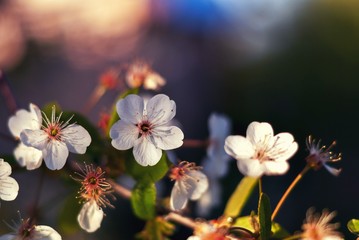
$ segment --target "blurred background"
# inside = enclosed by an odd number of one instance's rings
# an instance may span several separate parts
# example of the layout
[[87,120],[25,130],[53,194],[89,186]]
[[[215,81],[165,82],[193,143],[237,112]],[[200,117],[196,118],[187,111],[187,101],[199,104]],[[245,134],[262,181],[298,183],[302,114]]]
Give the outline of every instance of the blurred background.
[[[344,169],[339,177],[332,176],[324,169],[309,172],[296,188],[277,217],[277,221],[291,232],[300,230],[307,209],[313,206],[319,211],[325,208],[337,211],[336,221],[341,223],[341,231],[349,238],[354,238],[345,227],[350,218],[359,218],[359,208],[357,204],[359,156],[357,146],[359,110],[359,2],[355,0],[318,0],[314,1],[302,0],[171,0],[120,0],[89,0],[85,3],[67,0],[34,0],[30,1],[12,0],[0,0],[0,67],[14,96],[17,107],[28,108],[29,101],[41,106],[56,100],[64,109],[81,112],[103,72],[112,67],[117,67],[139,58],[149,61],[154,69],[166,79],[167,83],[162,91],[177,103],[176,119],[180,122],[186,139],[205,139],[208,135],[207,119],[212,112],[224,113],[232,119],[233,134],[244,135],[248,124],[253,121],[263,121],[271,123],[276,133],[289,131],[301,146],[298,152],[290,161],[291,168],[286,176],[264,177],[263,189],[270,196],[273,209],[289,184],[305,165],[304,159],[308,153],[305,148],[305,139],[310,134],[328,144],[337,139],[338,145],[334,151],[343,153],[343,160],[335,166]],[[142,228],[143,223],[132,216],[127,200],[117,199],[115,211],[108,211],[101,230],[92,235],[80,233],[81,239],[95,239],[100,236],[115,236],[127,239]],[[26,208],[35,197],[36,185],[40,177],[36,169],[20,180],[20,194],[15,202],[1,202],[0,218],[9,222],[17,217],[13,209],[19,209],[26,216]],[[10,133],[7,127],[7,120],[12,113],[11,100],[2,86],[0,100],[0,156],[10,155],[16,144],[8,139]],[[228,176],[223,179],[223,205],[241,178],[233,159]],[[97,123],[101,111],[109,110],[117,92],[113,91],[106,94],[89,114],[91,121]],[[204,150],[181,150],[178,154],[181,159],[199,162],[205,154]],[[51,189],[52,178],[43,187],[48,190],[42,200],[50,205],[53,198],[67,195],[60,187],[55,195]],[[56,227],[56,207],[49,208],[48,219],[39,219],[39,223]],[[256,208],[255,195],[245,214]],[[223,210],[224,205],[213,211],[211,217],[217,217]],[[2,223],[2,232],[9,232],[8,228]],[[28,186],[29,192],[22,192],[22,186]],[[120,227],[124,235],[117,235]]]

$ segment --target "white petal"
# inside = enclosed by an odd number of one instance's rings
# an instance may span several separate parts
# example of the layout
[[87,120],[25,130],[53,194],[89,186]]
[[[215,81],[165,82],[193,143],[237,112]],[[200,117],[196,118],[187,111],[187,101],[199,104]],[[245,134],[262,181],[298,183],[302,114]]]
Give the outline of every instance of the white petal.
[[3,200],[7,201],[11,201],[15,199],[17,197],[19,189],[19,186],[17,182],[14,178],[10,177],[0,178],[0,198]]
[[175,116],[176,112],[176,105],[174,101],[169,99],[170,98],[166,95],[162,94],[157,94],[149,100],[146,106],[147,115],[148,119],[149,122],[156,125],[161,125],[167,123]]
[[144,107],[144,103],[142,98],[137,95],[131,94],[122,99],[121,99],[116,103],[117,113],[118,113],[120,118],[127,121],[132,123],[135,124],[141,121],[142,119]]
[[27,146],[33,147],[39,150],[44,150],[42,149],[46,148],[48,140],[48,136],[45,131],[41,130],[34,130],[24,129],[20,134],[20,138],[22,143],[23,143]]
[[113,140],[111,142],[112,146],[117,149],[120,150],[125,150],[129,149],[133,147],[135,142],[138,138],[139,132],[138,128],[132,123],[127,122],[124,120],[119,120],[111,127],[110,132],[110,136]]
[[0,240],[17,240],[17,236],[14,234],[7,234],[0,236]]
[[41,166],[42,162],[42,151],[39,150],[35,148],[26,146],[22,143],[19,143],[17,147],[15,148],[14,153],[15,158],[19,164],[19,165],[23,167],[26,166],[27,170],[32,170],[36,169]]
[[289,133],[280,133],[273,137],[275,144],[273,148],[269,154],[268,155],[274,159],[276,161],[286,161],[291,157],[294,155],[298,148],[298,144],[294,141],[294,137]]
[[247,129],[246,136],[249,141],[254,145],[258,145],[256,144],[265,142],[273,136],[273,130],[270,124],[265,122],[260,123],[258,122],[252,122],[248,127]]
[[208,121],[209,130],[211,139],[222,139],[224,140],[230,133],[231,127],[231,123],[228,117],[224,115],[215,113],[212,113]]
[[247,159],[251,158],[254,154],[255,150],[253,146],[249,141],[249,140],[245,138],[242,136],[228,136],[226,139],[224,148],[227,154],[231,155],[233,157],[238,160],[243,159]]
[[228,162],[226,159],[222,158],[206,157],[202,162],[203,172],[205,172],[208,177],[211,178],[219,178],[225,176],[228,171]]
[[211,209],[221,204],[221,189],[219,181],[216,179],[210,179],[210,182],[209,187],[205,193],[200,197],[197,203],[197,207],[196,210],[199,215],[203,217],[205,217],[209,216],[210,212]]
[[12,171],[10,164],[6,162],[2,159],[0,157],[0,179],[2,179],[10,175]]
[[191,236],[186,239],[188,240],[200,240],[202,239],[198,236]]
[[188,199],[187,192],[185,191],[183,191],[183,187],[181,187],[179,181],[176,181],[173,188],[171,192],[170,201],[170,206],[172,210],[177,211],[182,210],[186,206]]
[[39,108],[35,105],[34,104],[30,104],[30,111],[29,111],[22,109],[18,110],[13,116],[9,118],[8,122],[8,126],[10,130],[10,131],[15,137],[19,138],[22,130],[27,129],[35,130],[40,129],[42,121],[41,112]]
[[267,175],[279,175],[283,174],[287,172],[289,168],[289,164],[285,161],[275,162],[277,161],[265,161],[263,164],[265,168],[266,168],[264,173]]
[[57,170],[62,169],[66,162],[69,152],[65,143],[60,141],[52,140],[47,145],[45,149],[43,149],[43,156],[47,167],[51,170]]
[[95,201],[87,201],[83,206],[80,212],[77,217],[77,220],[81,228],[88,232],[92,232],[96,231],[100,227],[104,214],[101,208],[97,205]]
[[177,127],[173,126],[169,127],[165,126],[159,126],[161,127],[156,127],[153,131],[150,137],[151,141],[155,144],[154,145],[161,149],[166,150],[171,150],[179,147],[182,146],[183,142],[184,135],[182,131],[182,130]]
[[149,141],[144,137],[140,137],[142,138],[137,139],[134,146],[133,150],[133,154],[135,159],[140,165],[145,166],[152,166],[156,165],[159,161],[162,155],[162,151],[161,149],[157,148]]
[[76,124],[72,124],[67,127],[61,130],[62,132],[62,140],[66,143],[67,147],[70,152],[75,153],[83,154],[85,153],[88,146],[90,145],[91,141],[91,137],[87,130],[81,126]]
[[208,179],[206,175],[200,171],[196,170],[190,170],[187,174],[188,176],[184,179],[186,187],[187,187],[188,197],[191,200],[195,200],[199,199],[208,188]]
[[264,167],[258,160],[254,159],[250,159],[246,160],[243,160],[237,161],[237,166],[239,170],[243,175],[253,177],[260,177],[264,172]]
[[35,226],[35,228],[33,231],[33,239],[50,240],[61,240],[62,238],[58,232],[52,228],[48,226],[44,225],[37,225],[39,226]]

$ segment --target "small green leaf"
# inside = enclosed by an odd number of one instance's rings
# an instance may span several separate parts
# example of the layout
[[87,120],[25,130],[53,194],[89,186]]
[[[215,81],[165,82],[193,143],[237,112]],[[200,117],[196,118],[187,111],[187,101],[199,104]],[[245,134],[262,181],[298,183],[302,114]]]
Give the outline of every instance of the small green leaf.
[[350,232],[359,236],[359,219],[352,219],[347,223],[347,227]]
[[[162,156],[160,160],[156,165],[144,167],[137,163],[133,156],[127,159],[126,158],[125,164],[126,172],[130,175],[136,180],[141,182],[146,181],[154,182],[158,181],[164,177],[168,171],[170,163],[167,158],[165,151],[162,151]],[[132,150],[130,154],[132,155]]]
[[135,186],[132,192],[131,197],[131,204],[134,211],[135,215],[141,219],[146,220],[150,220],[154,218],[155,216],[156,193],[155,183],[151,182],[138,182]]
[[258,182],[258,178],[246,177],[244,177],[240,182],[235,190],[232,194],[225,208],[224,215],[228,217],[234,217],[239,216],[242,210],[249,198],[254,188],[257,184]]
[[83,205],[79,204],[79,200],[76,198],[76,194],[72,194],[65,200],[62,211],[60,211],[58,218],[59,227],[61,231],[65,234],[72,234],[79,230],[80,229],[79,225],[77,221],[77,216],[79,213],[82,206]]
[[271,233],[271,211],[270,200],[268,196],[264,193],[261,193],[259,201],[258,211],[260,228],[260,239],[262,240],[266,240],[270,239]]
[[272,226],[271,230],[272,234],[271,238],[276,239],[282,239],[286,238],[290,236],[289,232],[283,228],[280,224],[273,222],[272,221]]

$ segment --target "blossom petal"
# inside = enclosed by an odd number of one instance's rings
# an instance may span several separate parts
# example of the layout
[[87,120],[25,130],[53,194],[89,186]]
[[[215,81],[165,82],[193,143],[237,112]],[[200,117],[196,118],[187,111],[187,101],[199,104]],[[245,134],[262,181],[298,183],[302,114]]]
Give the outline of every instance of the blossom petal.
[[231,128],[231,123],[229,119],[229,118],[224,115],[213,113],[210,117],[208,123],[210,135],[209,137],[210,139],[210,144],[207,149],[207,155],[213,157],[223,156],[227,156],[227,155],[224,150],[223,145],[224,147],[226,137],[230,134]]
[[88,146],[90,145],[91,141],[91,137],[87,130],[81,126],[76,124],[72,124],[61,130],[62,132],[62,139],[65,143],[67,147],[70,152],[75,153],[83,154],[85,153]]
[[188,199],[187,192],[183,191],[183,189],[180,185],[180,182],[178,181],[177,180],[171,192],[170,201],[170,206],[172,210],[178,211],[184,209],[188,201]]
[[289,168],[289,164],[285,161],[265,161],[263,164],[265,168],[265,172],[263,172],[267,175],[276,175],[283,174],[287,172]]
[[63,142],[53,140],[52,142],[51,140],[43,150],[43,156],[47,167],[52,170],[57,170],[62,169],[66,162],[69,152],[65,143]]
[[219,178],[225,176],[228,171],[228,163],[226,159],[224,158],[206,157],[202,162],[203,170],[207,175],[210,178]]
[[33,239],[50,240],[61,240],[62,238],[58,232],[52,228],[48,226],[44,225],[37,225],[33,231]]
[[14,178],[10,177],[0,178],[0,198],[5,201],[11,201],[15,199],[17,197],[19,189],[19,186],[17,182]]
[[176,112],[176,105],[174,101],[169,99],[170,98],[166,95],[162,94],[157,94],[149,100],[146,106],[148,121],[155,125],[161,125],[167,123],[175,116]]
[[265,122],[251,122],[247,129],[246,136],[249,141],[254,145],[256,145],[259,143],[264,143],[273,137],[273,130],[270,124]]
[[36,130],[24,129],[20,134],[20,136],[21,142],[25,144],[26,146],[33,147],[40,150],[45,149],[48,141],[48,136],[45,131],[41,130]]
[[254,159],[249,159],[247,160],[243,160],[237,161],[237,166],[239,170],[243,175],[253,177],[260,177],[262,174],[263,176],[264,170],[265,170],[263,166],[258,160]]
[[19,165],[23,167],[26,166],[27,170],[32,170],[36,169],[40,167],[42,163],[42,151],[39,150],[35,148],[26,146],[22,143],[19,143],[17,147],[15,148],[14,153],[15,158],[19,164]]
[[35,105],[34,104],[30,104],[30,111],[29,111],[22,109],[18,110],[13,116],[9,118],[8,122],[8,126],[12,135],[18,138],[20,137],[20,134],[22,130],[26,129],[30,129],[35,130],[40,129],[42,121],[41,112],[39,108]]
[[117,149],[120,150],[125,150],[129,149],[133,147],[135,142],[138,138],[139,132],[138,128],[133,124],[123,120],[119,120],[111,127],[110,132],[110,136],[113,140],[111,142],[112,146]]
[[12,233],[8,234],[7,234],[0,236],[0,240],[12,240],[17,239],[17,236],[14,234],[10,234]]
[[226,139],[224,148],[227,154],[231,155],[233,157],[238,160],[251,158],[254,154],[255,150],[253,146],[249,140],[242,136],[236,135],[238,136],[228,136]]
[[2,159],[0,157],[0,179],[2,179],[10,175],[12,171],[10,164],[6,162]]
[[162,155],[162,150],[158,148],[154,145],[148,140],[144,137],[140,137],[142,138],[137,139],[134,146],[133,150],[133,154],[135,159],[140,165],[145,166],[152,166],[156,165],[159,161]]
[[81,210],[77,217],[77,220],[81,228],[88,232],[93,232],[100,228],[101,224],[104,214],[102,209],[97,205],[95,201],[89,201],[85,203],[81,209]]
[[[291,157],[294,155],[298,148],[298,144],[294,141],[294,137],[289,133],[280,133],[273,137],[273,139],[275,144],[271,152],[268,153],[268,155],[277,161],[286,161]],[[273,154],[274,152],[274,156],[270,156]]]
[[182,146],[183,142],[184,135],[181,129],[175,126],[167,127],[169,126],[159,126],[161,127],[156,127],[153,131],[150,137],[151,140],[154,145],[158,148],[165,150],[171,150],[179,147]]
[[139,96],[137,95],[131,94],[124,98],[125,99],[121,99],[116,103],[117,112],[121,119],[125,120],[134,124],[136,124],[142,120],[143,113],[144,109],[144,103],[143,99]]
[[208,179],[206,175],[200,171],[196,170],[190,170],[187,174],[188,176],[182,181],[185,181],[185,185],[187,188],[188,198],[192,200],[198,200],[208,188]]
[[166,82],[159,74],[155,73],[149,73],[145,79],[143,85],[144,88],[146,89],[153,90],[157,90],[162,86],[166,84]]

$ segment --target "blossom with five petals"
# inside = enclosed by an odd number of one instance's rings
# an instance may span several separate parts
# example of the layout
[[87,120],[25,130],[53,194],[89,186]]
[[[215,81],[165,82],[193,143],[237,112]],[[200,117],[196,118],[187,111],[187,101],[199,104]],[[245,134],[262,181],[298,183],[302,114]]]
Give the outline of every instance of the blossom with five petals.
[[176,181],[173,188],[171,192],[170,201],[170,205],[171,209],[177,211],[182,210],[187,205],[188,199],[193,200],[197,200],[205,193],[208,188],[208,179],[205,174],[201,172],[197,166],[193,163],[185,162],[187,161],[182,161],[177,166],[173,167],[170,174],[170,178]]
[[0,199],[7,201],[11,201],[15,199],[17,197],[19,189],[19,185],[15,179],[9,176],[11,174],[12,170],[10,165],[2,159],[0,157]]
[[57,117],[55,115],[55,106],[53,106],[51,120],[44,114],[45,125],[42,125],[41,129],[36,130],[28,129],[23,130],[20,135],[21,141],[27,146],[33,147],[41,151],[47,167],[52,170],[57,170],[62,169],[66,162],[69,152],[84,154],[91,141],[91,137],[85,128],[75,123],[69,123],[70,119],[65,122],[60,121],[62,113]]
[[[12,134],[16,139],[20,139],[20,133],[25,129],[37,130],[41,129],[42,120],[41,113],[40,109],[34,104],[30,103],[29,107],[30,111],[23,109],[18,110],[15,114],[9,118],[8,122],[8,126]],[[15,158],[20,165],[20,166],[25,167],[26,165],[26,169],[31,170],[36,169],[41,166],[42,162],[42,151],[32,147],[25,146],[21,141],[15,149],[14,154]]]
[[169,121],[175,116],[176,110],[176,106],[174,101],[169,99],[169,97],[163,94],[158,94],[153,97],[145,104],[143,99],[140,96],[131,94],[117,102],[117,111],[121,119],[112,126],[110,130],[110,136],[112,139],[111,145],[119,150],[126,150],[133,147],[133,154],[136,161],[143,166],[152,166],[158,163],[162,155],[162,150],[170,150],[180,147],[183,143],[184,136],[182,130],[175,126],[168,126]]
[[276,175],[283,174],[288,170],[289,166],[287,160],[294,155],[298,148],[298,144],[294,140],[293,136],[289,133],[280,133],[274,136],[272,127],[269,123],[263,122],[252,122],[247,129],[246,137],[240,136],[228,136],[225,143],[225,151],[237,160],[237,165],[240,172],[246,176],[259,177],[263,175]]

